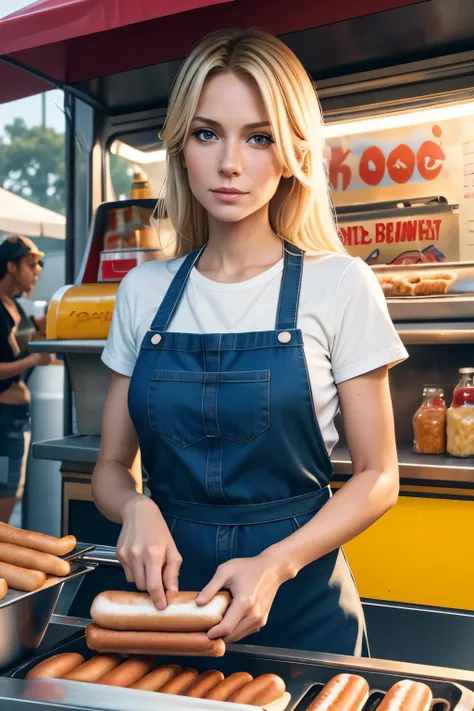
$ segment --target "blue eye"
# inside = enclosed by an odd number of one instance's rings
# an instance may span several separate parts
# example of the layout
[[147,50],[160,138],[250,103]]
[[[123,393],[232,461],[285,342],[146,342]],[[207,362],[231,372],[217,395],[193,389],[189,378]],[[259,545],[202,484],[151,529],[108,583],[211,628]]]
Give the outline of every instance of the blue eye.
[[204,142],[208,142],[216,138],[216,136],[214,132],[208,129],[197,129],[197,130],[193,132],[193,136],[194,136],[199,140]]
[[254,145],[261,147],[266,147],[272,143],[273,143],[273,140],[271,136],[264,134],[255,134],[249,138],[249,141],[252,141],[254,138]]

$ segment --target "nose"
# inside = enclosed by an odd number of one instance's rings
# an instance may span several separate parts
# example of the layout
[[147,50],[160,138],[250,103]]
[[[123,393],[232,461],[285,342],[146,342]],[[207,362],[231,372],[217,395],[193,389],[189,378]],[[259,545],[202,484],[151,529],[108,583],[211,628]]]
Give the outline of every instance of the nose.
[[222,142],[222,150],[219,171],[221,175],[227,178],[236,177],[242,173],[242,158],[238,139],[229,139]]

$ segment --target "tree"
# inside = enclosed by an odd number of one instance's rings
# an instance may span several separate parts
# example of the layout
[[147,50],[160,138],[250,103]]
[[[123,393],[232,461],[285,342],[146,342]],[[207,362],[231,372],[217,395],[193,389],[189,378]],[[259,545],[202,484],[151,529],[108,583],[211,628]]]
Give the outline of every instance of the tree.
[[12,124],[4,126],[5,137],[0,136],[0,186],[37,204],[63,214],[65,210],[65,146],[64,135],[51,128],[44,129],[39,126],[28,128],[23,118],[15,118]]

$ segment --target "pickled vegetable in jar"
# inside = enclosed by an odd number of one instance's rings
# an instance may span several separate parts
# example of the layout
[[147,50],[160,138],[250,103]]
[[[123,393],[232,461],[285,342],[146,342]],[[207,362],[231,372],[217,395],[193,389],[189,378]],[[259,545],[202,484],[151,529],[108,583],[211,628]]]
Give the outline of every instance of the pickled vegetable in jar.
[[413,417],[414,445],[413,448],[416,453],[423,454],[443,454],[446,450],[446,404],[444,398],[444,392],[441,388],[427,387],[423,391],[423,401]]
[[458,457],[470,457],[474,456],[474,368],[461,368],[459,371],[461,378],[454,391],[453,396],[452,403],[447,413],[447,450],[450,455]]

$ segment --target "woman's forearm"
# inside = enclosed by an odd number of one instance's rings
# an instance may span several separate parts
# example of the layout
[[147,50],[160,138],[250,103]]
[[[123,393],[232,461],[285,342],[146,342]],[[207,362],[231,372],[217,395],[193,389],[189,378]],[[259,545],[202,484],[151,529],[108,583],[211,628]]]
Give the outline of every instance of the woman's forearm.
[[108,519],[117,523],[122,523],[124,511],[128,503],[133,499],[143,496],[141,482],[133,471],[136,467],[129,469],[123,464],[115,460],[99,460],[96,465],[92,479],[92,490],[94,502],[101,513]]
[[10,362],[4,362],[0,363],[0,380],[5,380],[14,377],[23,373],[27,370],[37,365],[38,357],[36,354],[32,354],[22,359]]
[[363,471],[354,476],[342,487],[335,494],[308,523],[285,539],[267,549],[264,553],[266,557],[288,561],[294,575],[305,566],[348,542],[370,526],[390,509],[396,502],[398,495],[398,472],[389,472]]

